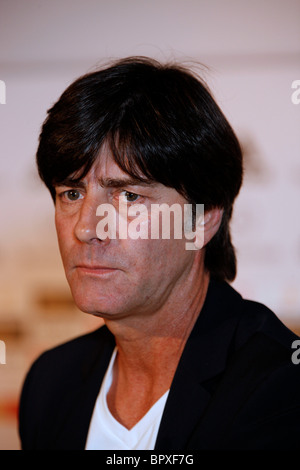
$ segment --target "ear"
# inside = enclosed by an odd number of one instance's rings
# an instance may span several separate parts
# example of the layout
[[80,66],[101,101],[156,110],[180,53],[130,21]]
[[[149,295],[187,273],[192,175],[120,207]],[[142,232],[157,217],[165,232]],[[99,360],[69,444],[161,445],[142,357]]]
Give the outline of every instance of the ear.
[[[199,234],[196,232],[195,246],[202,246],[202,247],[206,246],[213,237],[218,231],[222,221],[223,209],[219,208],[214,208],[204,213],[204,217],[200,223],[200,224],[204,230],[204,235],[199,230]],[[199,240],[197,240],[198,235],[199,236]],[[202,238],[200,241],[200,236]]]

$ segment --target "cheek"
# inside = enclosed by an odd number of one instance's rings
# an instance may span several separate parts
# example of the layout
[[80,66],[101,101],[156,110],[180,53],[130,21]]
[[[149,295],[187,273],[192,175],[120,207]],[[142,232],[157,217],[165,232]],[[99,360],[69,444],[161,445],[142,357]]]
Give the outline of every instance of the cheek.
[[72,231],[71,224],[65,223],[65,221],[63,221],[61,217],[55,217],[55,222],[58,244],[63,263],[65,265],[69,256],[71,252],[72,236]]
[[65,232],[65,228],[58,218],[56,216],[55,221],[56,230],[57,238],[60,250],[63,251],[63,248],[65,244],[66,236]]
[[138,280],[143,277],[151,279],[155,279],[159,282],[166,277],[174,277],[192,263],[193,259],[194,253],[185,249],[185,240],[174,240],[164,239],[154,240],[149,239],[147,240],[131,240],[124,252],[128,254],[132,271]]

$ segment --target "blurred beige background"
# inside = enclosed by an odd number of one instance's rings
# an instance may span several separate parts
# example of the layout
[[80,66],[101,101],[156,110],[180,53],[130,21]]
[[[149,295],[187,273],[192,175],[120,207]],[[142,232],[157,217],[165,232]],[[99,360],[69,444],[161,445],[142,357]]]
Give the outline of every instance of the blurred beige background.
[[238,276],[234,285],[243,295],[267,304],[289,326],[297,332],[300,327],[300,219],[299,215],[300,183],[300,106],[292,103],[292,81],[300,79],[300,0],[150,0],[0,0],[0,79],[6,83],[6,104],[0,104],[0,339],[6,346],[6,364],[0,364],[0,449],[19,449],[17,429],[17,409],[21,386],[29,366],[41,351],[98,326],[99,321],[80,312],[74,307],[64,276],[58,252],[53,222],[53,207],[49,195],[37,178],[34,160],[39,130],[47,110],[70,82],[108,59],[129,55],[147,55],[161,59],[197,60],[209,66],[204,76],[221,106],[240,138],[245,151],[246,173],[244,187],[237,201],[233,224],[233,236],[239,258]]

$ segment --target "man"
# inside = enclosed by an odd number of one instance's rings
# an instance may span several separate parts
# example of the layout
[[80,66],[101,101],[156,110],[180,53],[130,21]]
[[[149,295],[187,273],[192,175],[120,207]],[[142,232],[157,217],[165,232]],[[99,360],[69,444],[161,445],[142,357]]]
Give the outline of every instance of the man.
[[[23,449],[141,449],[181,451],[212,449],[298,449],[300,425],[300,390],[299,369],[291,362],[292,344],[296,337],[264,306],[244,299],[227,284],[236,276],[236,260],[229,227],[233,204],[242,183],[242,155],[236,136],[203,82],[191,72],[177,65],[163,65],[147,58],[128,58],[80,78],[70,85],[50,111],[42,129],[37,156],[38,170],[54,200],[58,241],[66,275],[76,304],[82,311],[104,318],[105,327],[46,352],[34,363],[25,381],[20,406],[20,433]],[[195,249],[186,249],[186,237],[176,237],[174,227],[168,236],[150,237],[152,226],[163,218],[153,219],[151,207],[163,206],[192,207],[192,221]],[[127,221],[132,222],[131,210],[142,207],[138,236],[120,236],[122,218],[117,219],[107,231],[99,229],[103,206],[113,208],[116,216],[128,208]],[[197,204],[204,204],[204,218],[197,217]],[[183,234],[185,222],[180,221]]]

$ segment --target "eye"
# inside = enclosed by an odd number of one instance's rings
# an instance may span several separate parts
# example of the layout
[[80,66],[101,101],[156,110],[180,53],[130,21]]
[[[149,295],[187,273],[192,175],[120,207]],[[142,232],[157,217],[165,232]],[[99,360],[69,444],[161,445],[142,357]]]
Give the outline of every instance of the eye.
[[76,201],[81,198],[81,194],[78,190],[74,189],[72,189],[64,192],[63,194],[67,200],[72,201]]
[[127,202],[135,202],[140,196],[134,193],[127,191],[123,191],[122,194],[126,201]]

